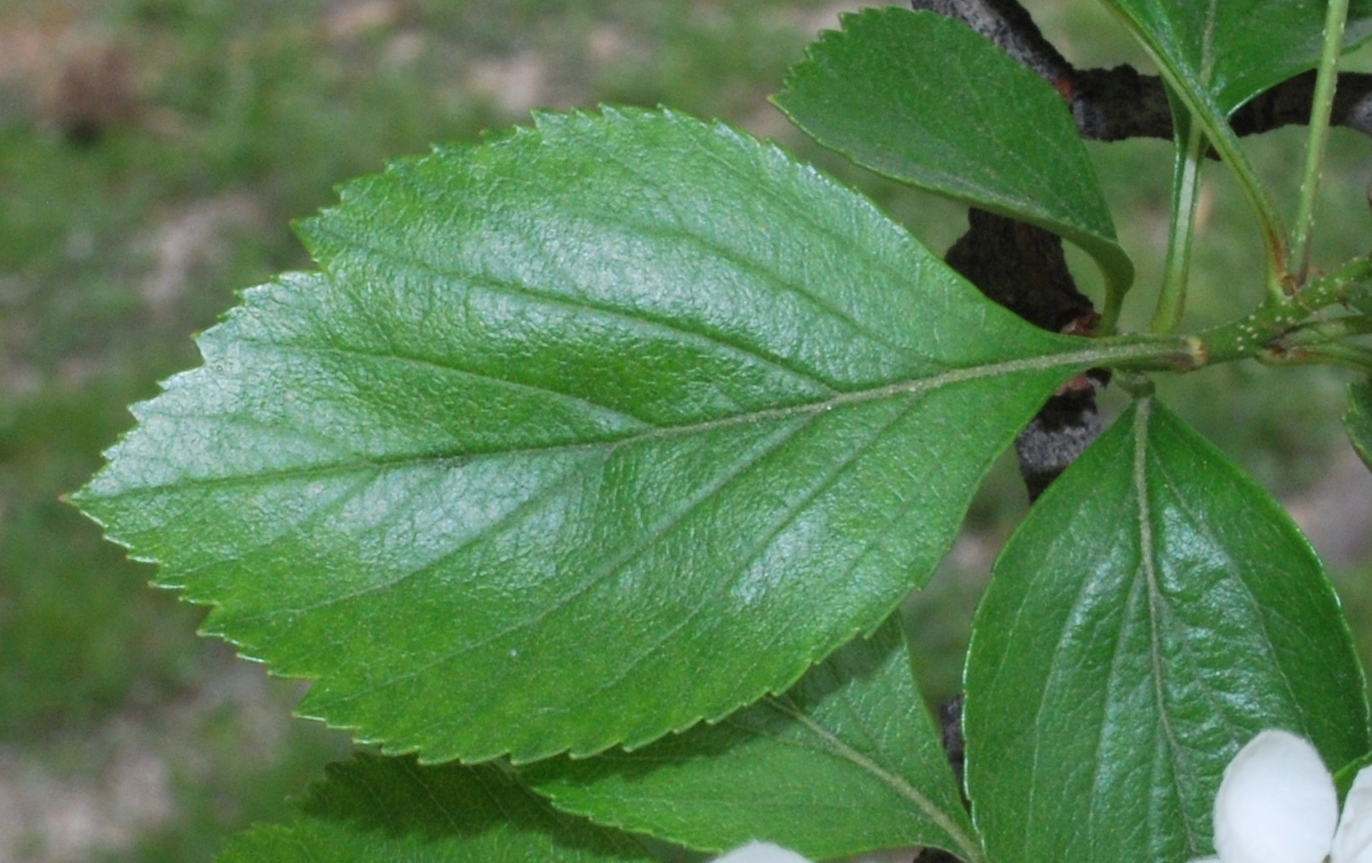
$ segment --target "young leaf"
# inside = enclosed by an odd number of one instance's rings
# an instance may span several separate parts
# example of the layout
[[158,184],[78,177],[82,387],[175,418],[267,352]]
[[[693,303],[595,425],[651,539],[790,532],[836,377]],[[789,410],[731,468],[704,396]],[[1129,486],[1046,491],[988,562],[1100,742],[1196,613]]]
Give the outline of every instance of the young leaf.
[[540,761],[521,772],[526,782],[566,811],[705,851],[723,851],[757,838],[771,841],[814,859],[828,859],[886,847],[932,844],[974,861],[980,855],[937,730],[921,701],[911,673],[906,645],[898,624],[891,620],[870,640],[857,640],[814,668],[785,695],[768,697],[713,725],[702,725],[632,752],[611,751],[589,759]]
[[[1105,0],[1138,34],[1166,72],[1188,91],[1208,97],[1223,118],[1256,95],[1295,75],[1315,67],[1321,55],[1325,3],[1275,2],[1269,0]],[[1372,0],[1351,0],[1344,40],[1350,46],[1372,36]]]
[[787,76],[784,89],[773,101],[807,134],[859,164],[890,177],[944,194],[990,211],[1032,223],[1066,237],[1086,249],[1121,290],[1134,278],[1132,264],[1117,242],[1111,217],[1086,151],[1063,98],[1053,87],[962,23],[930,12],[887,7],[844,16],[842,32],[825,32]]
[[204,626],[285,675],[317,680],[299,710],[430,761],[595,753],[620,742],[634,747],[787,688],[815,661],[883,620],[910,589],[923,583],[952,539],[975,486],[993,459],[1057,385],[1074,371],[1153,348],[1099,345],[1039,331],[989,302],[864,200],[775,149],[731,129],[667,113],[607,109],[605,115],[543,115],[536,126],[479,147],[448,147],[344,187],[341,205],[299,227],[323,272],[291,275],[246,293],[243,305],[198,340],[206,365],[170,379],[163,395],[134,409],[141,424],[108,453],[110,462],[76,500],[138,557],[161,562],[160,582],[214,607]]
[[381,758],[360,754],[351,762],[329,766],[327,780],[313,789],[290,824],[258,827],[234,837],[217,859],[221,863],[358,863],[362,861],[422,863],[543,863],[623,863],[655,859],[631,837],[556,812],[496,767],[451,765],[424,768],[411,758]]
[[1050,488],[1004,548],[978,612],[967,667],[965,721],[968,789],[990,859],[1005,862],[1130,860],[1184,861],[1212,855],[1211,808],[1225,765],[1262,728],[1283,728],[1312,740],[1330,765],[1340,765],[1368,751],[1368,717],[1363,678],[1336,598],[1310,545],[1274,500],[1178,418],[1150,400],[1137,403]]
[[1367,466],[1372,470],[1372,378],[1365,378],[1349,386],[1349,403],[1343,419],[1345,428],[1356,451]]
[[[1260,221],[1274,263],[1285,254],[1286,238],[1276,209],[1228,123],[1229,115],[1252,97],[1278,83],[1317,65],[1321,53],[1325,3],[1275,2],[1271,0],[1103,0],[1132,29],[1238,179]],[[1352,0],[1344,37],[1350,45],[1372,36],[1372,0]]]

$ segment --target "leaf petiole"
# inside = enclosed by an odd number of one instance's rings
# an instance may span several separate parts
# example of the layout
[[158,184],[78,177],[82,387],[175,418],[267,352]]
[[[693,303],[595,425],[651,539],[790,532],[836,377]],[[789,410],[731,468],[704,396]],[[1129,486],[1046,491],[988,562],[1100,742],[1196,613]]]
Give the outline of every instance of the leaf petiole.
[[1327,143],[1330,118],[1337,79],[1337,69],[1342,46],[1349,0],[1329,0],[1326,15],[1323,46],[1318,72],[1309,125],[1309,134],[1296,220],[1293,228],[1289,266],[1293,263],[1297,286],[1303,285],[1308,272],[1309,260],[1309,247],[1314,221],[1314,209]]
[[1372,334],[1372,318],[1360,315],[1352,315],[1325,321],[1316,321],[1301,325],[1290,332],[1286,338],[1287,344],[1305,346],[1325,343],[1362,335]]
[[1351,369],[1367,374],[1372,374],[1372,348],[1362,345],[1341,342],[1269,351],[1258,355],[1257,359],[1264,364],[1276,366],[1291,365],[1329,365]]
[[1199,193],[1199,174],[1207,143],[1201,125],[1192,118],[1181,105],[1176,105],[1178,123],[1185,122],[1184,143],[1179,135],[1174,176],[1172,210],[1168,251],[1164,280],[1156,311],[1149,328],[1152,333],[1174,332],[1179,325],[1184,311],[1191,251]]

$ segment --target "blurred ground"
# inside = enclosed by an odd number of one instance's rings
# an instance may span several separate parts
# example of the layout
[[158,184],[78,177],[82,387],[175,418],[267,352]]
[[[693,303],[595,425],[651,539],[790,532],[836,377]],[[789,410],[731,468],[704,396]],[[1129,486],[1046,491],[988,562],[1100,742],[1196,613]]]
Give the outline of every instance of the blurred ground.
[[[100,540],[99,531],[58,500],[100,465],[99,453],[132,423],[124,405],[156,393],[156,381],[197,361],[189,335],[212,324],[238,290],[307,263],[287,223],[333,201],[333,185],[441,140],[474,139],[481,129],[525,121],[530,107],[664,103],[777,138],[868,193],[937,250],[965,228],[961,207],[872,178],[805,143],[765,101],[809,37],[858,4],[811,0],[465,0],[0,0],[0,861],[208,861],[225,833],[256,819],[280,816],[280,803],[348,747],[344,737],[286,717],[300,690],[192,634],[201,613],[145,586],[153,572]],[[1372,593],[1366,587],[1372,480],[1342,441],[1338,423],[1345,377],[1336,372],[1232,366],[1161,385],[1169,402],[1286,500],[1333,565],[1359,638],[1372,634]],[[970,613],[998,546],[1025,506],[1012,467],[999,465],[941,576],[909,608],[923,673],[934,699],[955,688]],[[1165,243],[1171,154],[1165,141],[1093,147],[1124,243],[1141,265],[1134,324],[1147,319]],[[1210,298],[1191,304],[1191,325],[1230,317],[1258,299],[1258,240],[1238,195],[1216,165],[1208,171],[1193,283]],[[1368,141],[1336,130],[1316,258],[1334,263],[1368,247]],[[1039,1],[1027,3],[1070,58],[1086,66],[1140,58],[1096,3]],[[1303,134],[1289,129],[1248,142],[1252,157],[1292,200]],[[1074,254],[1073,266],[1087,287],[1099,286],[1090,262]]]

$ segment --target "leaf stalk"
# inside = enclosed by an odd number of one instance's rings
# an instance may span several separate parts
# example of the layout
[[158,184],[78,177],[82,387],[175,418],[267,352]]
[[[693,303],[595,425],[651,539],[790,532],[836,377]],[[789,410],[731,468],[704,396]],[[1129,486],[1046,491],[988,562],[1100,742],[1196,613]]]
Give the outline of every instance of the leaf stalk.
[[1302,286],[1308,274],[1311,235],[1313,231],[1315,201],[1317,197],[1327,145],[1330,119],[1337,80],[1337,72],[1348,8],[1348,0],[1329,0],[1326,13],[1323,44],[1312,107],[1306,153],[1297,214],[1292,235],[1290,260],[1295,266],[1294,273],[1296,287]]
[[1309,347],[1298,347],[1286,349],[1278,349],[1261,354],[1256,358],[1265,365],[1277,366],[1292,365],[1329,365],[1351,369],[1366,374],[1372,375],[1372,348],[1362,345],[1343,343],[1332,343]]
[[1149,328],[1154,333],[1174,332],[1180,324],[1184,310],[1189,273],[1190,257],[1199,193],[1199,174],[1207,142],[1201,126],[1180,110],[1178,119],[1186,118],[1185,142],[1179,139],[1174,174],[1172,210],[1168,251],[1163,285],[1154,317]]
[[1237,137],[1227,120],[1227,112],[1217,105],[1202,82],[1198,81],[1171,56],[1148,37],[1138,21],[1130,15],[1117,2],[1108,2],[1108,7],[1132,30],[1140,36],[1140,43],[1157,66],[1167,84],[1180,99],[1191,116],[1191,122],[1200,125],[1218,154],[1232,172],[1256,216],[1267,253],[1266,276],[1268,296],[1279,300],[1286,292],[1284,281],[1289,253],[1287,233],[1273,201],[1238,143]]

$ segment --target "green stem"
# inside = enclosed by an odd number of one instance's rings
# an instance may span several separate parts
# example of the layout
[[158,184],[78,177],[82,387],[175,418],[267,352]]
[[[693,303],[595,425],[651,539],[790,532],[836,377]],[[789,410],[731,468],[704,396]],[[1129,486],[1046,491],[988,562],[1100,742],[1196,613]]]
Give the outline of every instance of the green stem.
[[1337,271],[1307,285],[1300,294],[1271,297],[1248,317],[1200,333],[1211,363],[1260,356],[1282,337],[1302,328],[1302,324],[1313,312],[1341,301],[1348,284],[1372,280],[1372,256],[1352,260]]
[[1295,264],[1296,285],[1303,285],[1308,272],[1310,242],[1314,221],[1314,210],[1328,138],[1328,133],[1348,5],[1348,0],[1329,0],[1326,15],[1323,46],[1309,124],[1309,133],[1298,208],[1291,241],[1291,262]]
[[1116,331],[1124,300],[1128,287],[1128,283],[1122,283],[1114,277],[1107,275],[1105,300],[1101,314],[1101,318],[1095,328],[1096,335],[1110,335]]
[[1197,337],[1174,334],[1130,334],[1097,338],[1092,340],[1105,354],[1097,365],[1110,367],[1126,377],[1160,371],[1185,372],[1197,370],[1207,363],[1208,356],[1205,344]]
[[1348,368],[1367,374],[1372,374],[1372,349],[1362,345],[1334,343],[1310,347],[1304,347],[1260,355],[1258,359],[1262,363],[1275,366],[1320,364]]
[[1285,229],[1274,204],[1252,165],[1239,146],[1237,138],[1227,123],[1220,125],[1211,118],[1212,105],[1204,105],[1185,90],[1179,90],[1180,94],[1192,113],[1193,120],[1203,126],[1206,135],[1234,176],[1257,217],[1267,255],[1266,267],[1268,296],[1274,300],[1285,296],[1284,280],[1289,259],[1289,250]]
[[1119,2],[1105,4],[1139,37],[1141,43],[1161,72],[1167,83],[1181,99],[1194,122],[1200,124],[1212,145],[1234,175],[1257,217],[1267,254],[1267,290],[1270,299],[1279,300],[1285,293],[1285,281],[1289,251],[1287,234],[1275,205],[1240,147],[1226,114],[1204,88],[1206,84],[1195,80],[1152,40],[1136,18],[1126,12]]
[[1186,142],[1178,141],[1174,172],[1172,210],[1168,251],[1164,280],[1156,311],[1149,330],[1156,333],[1173,332],[1179,327],[1184,310],[1191,250],[1199,192],[1199,176],[1206,140],[1200,124],[1187,117]]
[[1362,335],[1372,334],[1372,318],[1360,315],[1353,315],[1326,321],[1320,321],[1304,324],[1291,331],[1286,337],[1286,343],[1293,345],[1319,344]]

